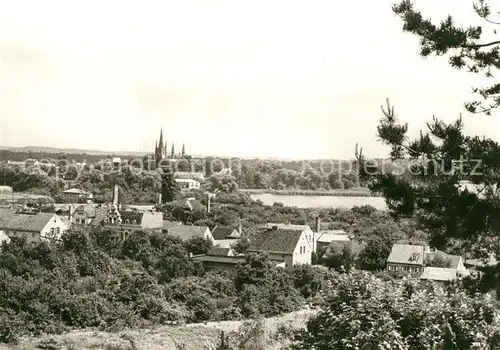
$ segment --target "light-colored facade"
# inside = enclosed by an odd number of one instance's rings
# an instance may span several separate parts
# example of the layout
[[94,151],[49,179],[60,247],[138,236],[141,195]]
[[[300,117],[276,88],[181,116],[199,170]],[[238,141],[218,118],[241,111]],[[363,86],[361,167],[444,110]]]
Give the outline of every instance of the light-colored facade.
[[201,185],[200,182],[192,179],[180,179],[178,178],[174,180],[179,184],[179,187],[183,190],[189,190],[196,189],[200,189]]
[[23,213],[15,212],[6,209],[0,211],[0,231],[11,239],[25,237],[28,243],[34,243],[39,242],[42,240],[57,240],[67,231],[68,227],[59,216],[53,213],[44,213],[40,212],[36,213]]

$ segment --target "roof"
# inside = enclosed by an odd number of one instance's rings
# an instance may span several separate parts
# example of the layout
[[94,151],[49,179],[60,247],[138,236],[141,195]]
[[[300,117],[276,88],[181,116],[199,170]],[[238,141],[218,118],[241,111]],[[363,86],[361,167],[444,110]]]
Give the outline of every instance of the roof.
[[88,218],[92,218],[96,216],[97,215],[97,211],[95,207],[91,204],[83,204],[76,207],[73,214],[77,212],[83,211],[83,212]]
[[257,252],[270,252],[292,254],[295,249],[301,236],[302,232],[296,229],[285,229],[280,228],[276,229],[265,229],[252,237],[248,251]]
[[297,230],[302,231],[311,228],[307,225],[303,225],[285,224],[272,223],[268,223],[260,226],[262,228],[272,229],[275,225],[276,226],[281,229],[292,230]]
[[63,191],[63,193],[70,194],[86,194],[86,192],[80,189],[76,188],[73,188]]
[[0,192],[13,192],[13,191],[12,187],[8,186],[0,186]]
[[233,256],[219,256],[201,255],[197,255],[199,256],[194,256],[193,259],[196,260],[204,262],[209,262],[227,264],[237,265],[238,263],[245,262],[245,258],[243,255]]
[[90,225],[95,226],[100,225],[106,217],[108,209],[109,208],[103,207],[96,208],[96,214],[94,218],[91,222]]
[[172,227],[175,226],[182,225],[182,223],[177,221],[163,220],[163,224],[162,228],[163,230],[167,230]]
[[421,245],[394,244],[392,248],[389,256],[387,262],[390,263],[402,264],[413,265],[424,265],[424,251],[425,247]]
[[174,236],[178,237],[186,241],[192,238],[196,237],[205,238],[205,232],[210,229],[206,226],[201,226],[181,225],[173,226],[168,229],[168,234]]
[[326,233],[322,233],[317,239],[318,242],[325,243],[330,243],[334,241],[350,241],[350,239],[348,235],[346,234],[338,234],[328,233],[324,232]]
[[197,200],[193,198],[191,198],[186,200],[186,203],[190,209],[191,210],[204,210],[205,208],[205,207],[202,203]]
[[197,183],[200,181],[192,179],[175,178],[176,183],[177,182],[186,183]]
[[235,238],[235,239],[239,238],[239,235],[236,230],[228,227],[216,226],[212,231],[212,236],[213,236],[215,240],[219,240]]
[[451,268],[429,267],[425,267],[424,271],[421,276],[420,279],[428,280],[441,281],[450,281],[456,279],[458,275],[458,271],[455,269]]
[[5,242],[6,244],[10,243],[11,239],[2,231],[0,231],[0,245],[1,245]]
[[455,255],[450,255],[440,251],[436,251],[436,252],[426,254],[425,258],[430,260],[437,256],[441,256],[445,259],[449,260],[450,264],[449,268],[457,269],[462,258],[461,256]]
[[208,251],[206,255],[213,256],[232,256],[233,254],[233,252],[231,248],[227,248],[213,247]]
[[39,212],[35,214],[23,214],[17,213],[9,209],[0,209],[0,229],[17,231],[32,232],[40,232],[54,216],[54,213],[47,213]]

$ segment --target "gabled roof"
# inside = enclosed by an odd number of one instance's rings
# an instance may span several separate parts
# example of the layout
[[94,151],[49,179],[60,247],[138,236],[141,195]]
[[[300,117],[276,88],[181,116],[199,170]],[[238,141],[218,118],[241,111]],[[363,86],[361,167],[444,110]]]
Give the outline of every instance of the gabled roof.
[[39,212],[35,214],[23,214],[17,213],[9,209],[0,209],[0,230],[24,231],[25,232],[38,232],[42,231],[50,220],[54,217],[55,213],[47,213]]
[[212,232],[212,236],[213,236],[215,240],[231,239],[235,239],[239,238],[239,234],[238,234],[237,230],[228,227],[216,226]]
[[271,252],[289,254],[293,253],[297,245],[302,234],[302,230],[292,229],[285,229],[279,228],[277,229],[265,229],[252,237],[248,251],[251,252]]
[[421,276],[420,279],[426,280],[443,281],[451,281],[457,278],[459,275],[458,271],[455,269],[451,268],[429,267],[425,267],[424,271]]
[[204,210],[205,208],[205,206],[199,201],[193,198],[191,198],[186,200],[186,204],[187,204],[190,210]]
[[410,265],[424,265],[424,251],[425,247],[421,245],[394,244],[391,250],[391,252],[388,258],[387,263],[403,264]]
[[186,241],[192,238],[196,237],[205,238],[205,233],[209,230],[207,226],[198,226],[182,225],[177,226],[173,226],[168,229],[168,235],[176,236]]

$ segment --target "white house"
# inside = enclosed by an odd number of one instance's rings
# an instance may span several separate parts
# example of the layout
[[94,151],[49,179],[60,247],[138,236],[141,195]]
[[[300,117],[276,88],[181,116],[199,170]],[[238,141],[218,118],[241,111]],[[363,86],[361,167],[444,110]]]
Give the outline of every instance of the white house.
[[184,179],[176,178],[175,181],[179,184],[180,188],[184,190],[199,189],[200,187],[201,186],[199,181],[191,179]]
[[314,243],[316,239],[317,233],[312,231],[308,225],[298,225],[287,223],[288,224],[269,223],[260,226],[260,228],[267,229],[279,229],[293,231],[297,231],[303,233],[307,240],[307,242],[311,251],[315,251],[315,245]]
[[265,253],[269,255],[271,260],[282,266],[286,269],[292,269],[294,265],[303,264],[311,264],[311,258],[312,248],[306,230],[287,229],[275,226],[272,228],[264,229],[252,237],[247,252],[259,253]]
[[8,209],[2,209],[0,212],[0,231],[10,238],[19,237],[26,237],[28,242],[39,242],[40,240],[47,239],[52,240],[60,238],[63,233],[67,231],[68,227],[58,215],[53,213],[45,213],[41,212],[35,213],[24,213],[18,212]]

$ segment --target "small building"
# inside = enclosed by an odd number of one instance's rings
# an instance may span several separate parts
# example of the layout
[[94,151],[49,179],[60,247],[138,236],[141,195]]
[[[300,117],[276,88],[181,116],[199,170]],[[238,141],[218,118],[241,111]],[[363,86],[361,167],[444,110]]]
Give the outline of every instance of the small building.
[[73,188],[63,191],[62,196],[63,202],[66,203],[86,203],[90,200],[92,199],[92,195],[89,193],[80,189],[76,188]]
[[10,238],[18,237],[26,237],[27,241],[35,243],[45,239],[48,240],[58,240],[67,230],[67,226],[57,214],[40,212],[28,212],[16,211],[8,209],[0,209],[0,232],[1,232]]
[[421,281],[432,281],[440,283],[450,282],[468,274],[466,270],[459,271],[454,268],[448,268],[434,267],[426,266],[420,278]]
[[[212,235],[214,239],[213,245],[218,247],[228,249],[239,240],[240,236],[241,236],[239,231],[228,227],[216,226],[212,231]],[[241,227],[240,230],[241,232]]]
[[291,270],[295,265],[302,264],[311,264],[311,256],[312,250],[307,233],[307,230],[301,229],[282,228],[274,225],[272,228],[264,229],[252,237],[247,253],[265,253],[269,255],[271,260],[279,264],[284,262],[284,268]]
[[201,262],[205,270],[212,270],[216,271],[225,272],[232,276],[237,272],[237,268],[240,263],[244,263],[246,260],[244,255],[242,254],[237,255],[233,250],[228,248],[224,248],[214,247],[205,254],[201,255],[193,256],[192,259]]
[[314,252],[324,252],[332,242],[349,242],[350,238],[345,231],[341,230],[323,230],[315,234],[315,239]]
[[185,179],[175,178],[175,181],[178,183],[181,190],[187,190],[200,189],[201,185],[199,181],[191,179]]
[[191,239],[196,237],[203,238],[207,240],[214,241],[213,237],[210,230],[207,226],[202,226],[180,225],[174,225],[167,230],[167,234],[172,236],[177,237],[184,241],[187,241]]
[[286,230],[303,232],[307,238],[307,242],[311,251],[315,251],[315,243],[314,245],[316,233],[312,231],[309,225],[299,225],[288,223],[267,223],[258,227],[265,229],[282,229]]
[[425,266],[425,257],[426,253],[431,253],[430,248],[424,245],[395,244],[394,244],[387,261],[387,270],[394,272],[405,272],[416,275],[422,274]]

